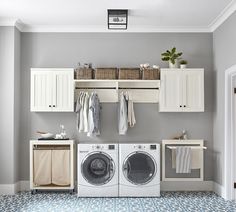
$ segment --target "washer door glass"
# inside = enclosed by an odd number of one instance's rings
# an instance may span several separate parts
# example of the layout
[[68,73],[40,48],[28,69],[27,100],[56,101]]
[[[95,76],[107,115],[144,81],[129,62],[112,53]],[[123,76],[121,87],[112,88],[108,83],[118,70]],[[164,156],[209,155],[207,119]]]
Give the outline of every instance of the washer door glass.
[[123,172],[126,179],[132,183],[137,185],[140,184],[146,184],[152,180],[155,174],[156,170],[155,163],[151,156],[144,152],[135,152],[128,156],[124,162],[123,167]]
[[97,185],[102,185],[108,183],[112,178],[114,174],[114,163],[112,159],[107,155],[101,152],[98,152],[91,154],[85,158],[81,165],[81,168],[83,176],[90,184]]

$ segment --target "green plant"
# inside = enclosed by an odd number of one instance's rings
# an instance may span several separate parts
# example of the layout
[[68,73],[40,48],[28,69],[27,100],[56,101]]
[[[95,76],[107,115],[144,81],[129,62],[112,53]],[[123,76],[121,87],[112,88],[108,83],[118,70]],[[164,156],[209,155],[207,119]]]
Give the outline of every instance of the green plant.
[[172,50],[168,50],[165,52],[161,54],[163,62],[164,61],[169,61],[173,64],[175,64],[176,60],[179,59],[180,59],[180,57],[183,53],[181,52],[177,53],[176,51],[176,47],[173,47]]
[[181,60],[180,63],[182,65],[187,65],[189,63],[185,60]]

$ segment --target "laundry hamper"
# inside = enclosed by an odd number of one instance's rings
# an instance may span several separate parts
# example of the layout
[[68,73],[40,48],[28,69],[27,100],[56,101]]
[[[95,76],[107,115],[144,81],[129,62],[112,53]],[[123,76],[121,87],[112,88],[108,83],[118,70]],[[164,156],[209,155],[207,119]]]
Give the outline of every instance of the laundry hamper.
[[120,68],[119,71],[119,79],[122,79],[127,80],[125,79],[137,80],[141,79],[140,70],[140,68]]
[[38,190],[68,190],[72,192],[74,191],[74,140],[57,140],[59,141],[51,140],[31,140],[30,143],[30,188],[33,194]]

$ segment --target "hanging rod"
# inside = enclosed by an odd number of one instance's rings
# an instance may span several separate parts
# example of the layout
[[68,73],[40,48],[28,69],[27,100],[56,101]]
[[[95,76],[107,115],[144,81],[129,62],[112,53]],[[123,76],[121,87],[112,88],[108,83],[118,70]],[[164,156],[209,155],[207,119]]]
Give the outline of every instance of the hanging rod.
[[[85,89],[83,90],[94,89],[116,89],[116,87],[95,87],[97,88],[89,87],[84,88],[86,87],[75,87],[75,89],[79,89],[81,90]],[[121,87],[119,87],[117,88],[121,90],[122,89],[128,89],[133,90],[131,89],[140,90],[138,89],[143,90],[156,90],[154,89],[159,90],[159,88],[139,88],[141,87],[135,88]]]
[[178,147],[190,147],[192,149],[207,149],[207,147],[203,146],[204,147],[200,146],[189,146],[183,145],[185,146],[167,146],[168,149],[176,149]]

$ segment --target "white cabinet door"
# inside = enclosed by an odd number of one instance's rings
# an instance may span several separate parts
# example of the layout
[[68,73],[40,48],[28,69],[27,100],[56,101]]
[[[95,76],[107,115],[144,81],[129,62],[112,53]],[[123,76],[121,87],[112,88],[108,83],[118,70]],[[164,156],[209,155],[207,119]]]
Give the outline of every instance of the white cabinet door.
[[204,69],[162,69],[161,74],[160,98],[160,103],[159,101],[160,108],[160,112],[204,112]]
[[159,106],[160,112],[181,112],[182,110],[182,71],[176,70],[166,70],[161,72],[161,78],[160,95],[160,99]]
[[204,71],[202,70],[188,70],[183,72],[183,111],[190,112],[203,112],[204,110]]
[[74,69],[67,69],[45,68],[36,68],[31,70],[31,111],[36,112],[69,112],[69,111],[73,112],[74,106],[74,94],[73,90],[74,82]]
[[74,110],[74,93],[73,91],[74,87],[73,80],[74,76],[74,72],[72,71],[54,71],[53,74],[53,93],[52,97],[53,107],[53,111],[64,112],[69,112],[69,111],[73,112]]
[[42,111],[46,112],[48,111],[52,111],[52,98],[51,100],[52,92],[52,76],[50,71],[37,71],[33,70],[32,72],[31,70],[31,111],[37,112],[38,111]]

